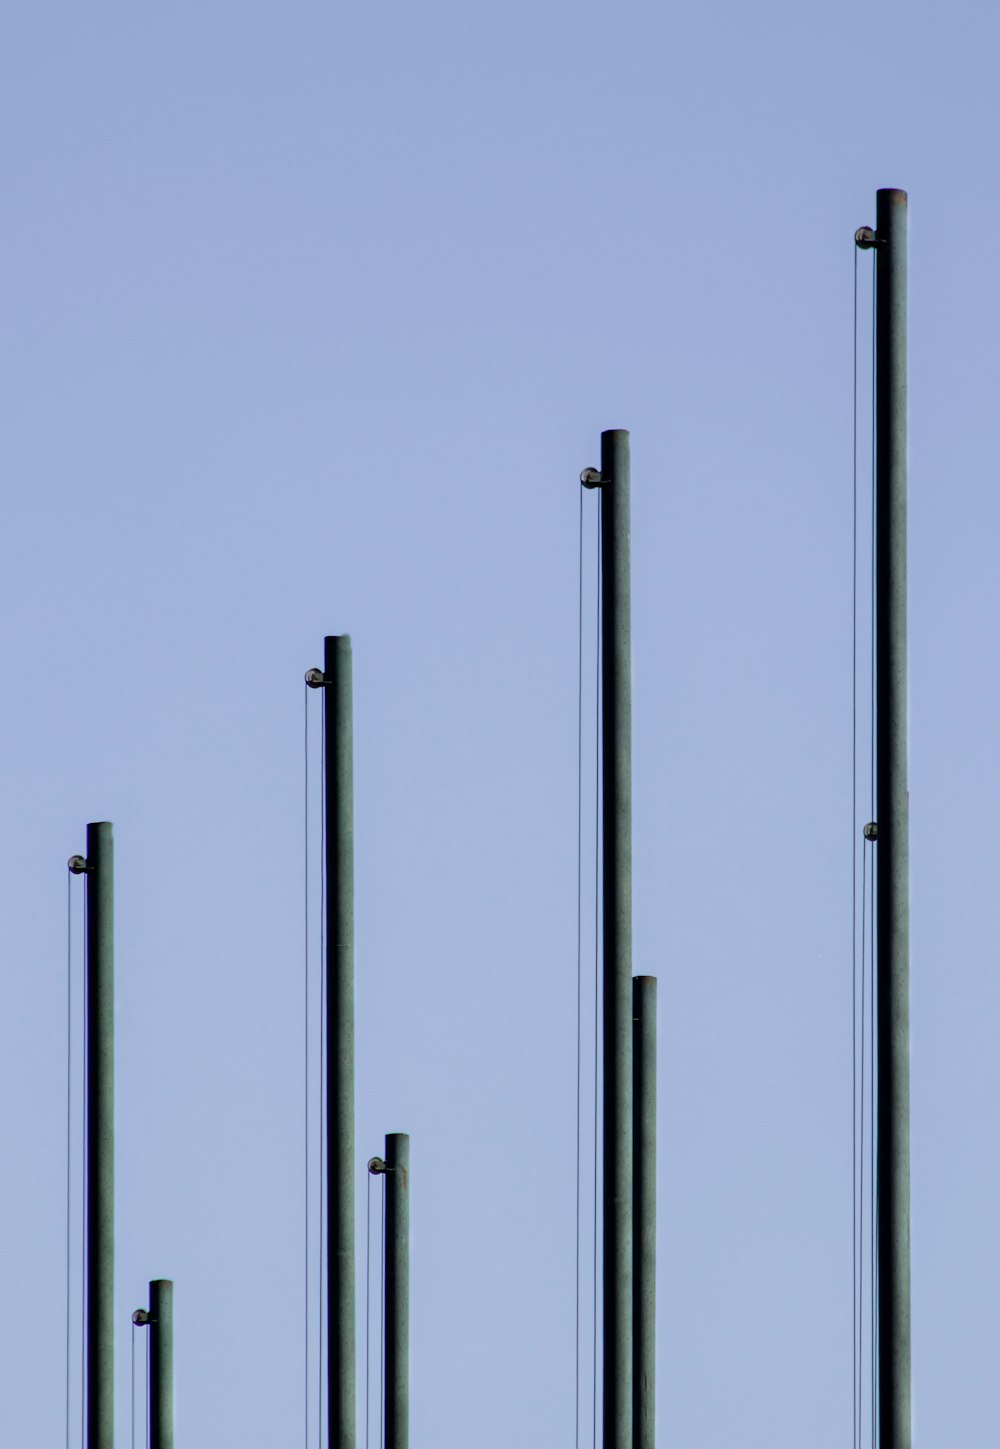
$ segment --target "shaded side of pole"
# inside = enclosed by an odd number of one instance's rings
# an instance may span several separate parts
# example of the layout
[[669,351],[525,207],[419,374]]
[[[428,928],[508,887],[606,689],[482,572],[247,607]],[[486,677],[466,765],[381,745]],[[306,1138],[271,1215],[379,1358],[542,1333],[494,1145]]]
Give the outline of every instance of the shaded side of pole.
[[632,1067],[631,804],[630,499],[629,434],[622,429],[602,432],[601,459],[602,583],[603,979],[604,1089],[603,1118],[603,1449],[631,1449],[632,1425]]
[[633,1439],[634,1449],[655,1449],[655,1332],[656,1310],[656,1147],[657,981],[652,976],[633,977]]
[[355,1449],[356,1426],[354,1102],[354,897],[352,656],[349,636],[332,636],[325,639],[324,670],[326,873],[326,974],[327,978],[326,1037],[327,1190],[328,1442],[331,1449]]
[[409,1449],[409,1176],[410,1166],[408,1133],[387,1134],[385,1141],[386,1240],[385,1247],[385,1449]]
[[174,1449],[173,1400],[173,1284],[171,1280],[154,1280],[149,1283],[150,1382],[150,1449]]
[[876,604],[877,892],[877,1219],[879,1344],[879,1420],[881,1449],[911,1449],[911,1382],[909,1143],[909,924],[907,726],[907,200],[906,192],[886,188],[877,194],[876,405]]
[[86,889],[87,911],[86,958],[86,1214],[86,1333],[87,1449],[114,1449],[114,1136],[115,1120],[114,1053],[114,914],[113,835],[111,823],[89,823],[86,834]]

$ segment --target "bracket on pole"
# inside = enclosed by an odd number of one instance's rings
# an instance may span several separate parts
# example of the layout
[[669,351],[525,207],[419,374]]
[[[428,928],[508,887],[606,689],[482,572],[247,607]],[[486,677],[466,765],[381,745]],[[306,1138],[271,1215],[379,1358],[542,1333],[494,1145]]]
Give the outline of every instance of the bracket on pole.
[[141,1308],[134,1311],[132,1315],[132,1321],[133,1325],[143,1327],[147,1326],[153,1321],[148,1311]]
[[870,227],[864,226],[856,230],[854,239],[857,247],[863,250],[875,248],[880,244],[880,240],[877,235],[876,231]]
[[599,488],[604,480],[600,471],[592,467],[588,467],[583,470],[580,475],[580,481],[583,487],[590,489]]
[[311,668],[304,674],[305,682],[308,687],[314,689],[324,688],[330,682],[324,672],[316,668]]
[[75,854],[69,857],[67,864],[69,871],[75,875],[79,875],[89,872],[91,868],[86,858],[79,854]]

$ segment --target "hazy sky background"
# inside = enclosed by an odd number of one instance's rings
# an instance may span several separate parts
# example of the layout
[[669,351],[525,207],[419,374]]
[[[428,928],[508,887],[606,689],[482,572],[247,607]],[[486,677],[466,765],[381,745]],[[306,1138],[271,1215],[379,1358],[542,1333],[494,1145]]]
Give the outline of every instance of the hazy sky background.
[[353,633],[357,748],[359,1270],[363,1260],[364,1163],[389,1129],[412,1133],[412,1439],[413,1446],[573,1446],[573,1306],[578,476],[609,426],[633,432],[635,970],[660,976],[658,1434],[663,1445],[843,1449],[851,1418],[850,947],[852,239],[885,184],[910,190],[913,1359],[917,1443],[995,1445],[999,1179],[991,1135],[1000,1088],[997,866],[1000,856],[996,410],[998,358],[997,21],[985,4],[596,4],[565,0],[336,6],[239,0],[69,4],[8,5],[0,33],[4,496],[0,565],[4,628],[0,1079],[3,1155],[0,1437],[6,1444],[64,1442],[66,866],[90,819],[114,821],[117,845],[119,1442],[128,1444],[130,1315],[155,1275],[175,1278],[179,1444],[302,1445],[303,671],[321,663],[324,632]]

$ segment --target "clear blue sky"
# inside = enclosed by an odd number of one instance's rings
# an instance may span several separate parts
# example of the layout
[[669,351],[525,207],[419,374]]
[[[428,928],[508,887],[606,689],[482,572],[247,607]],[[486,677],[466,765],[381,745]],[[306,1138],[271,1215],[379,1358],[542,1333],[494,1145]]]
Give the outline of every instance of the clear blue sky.
[[530,3],[330,6],[255,0],[73,6],[39,0],[7,10],[0,45],[4,504],[0,556],[3,620],[0,1118],[4,1156],[0,1432],[5,1444],[63,1442],[65,862],[92,818],[115,821],[118,860],[119,1438],[128,1443],[129,1316],[155,1275],[175,1278],[179,1443],[302,1444],[302,678],[328,632],[351,631],[357,664],[358,1166],[392,1129],[413,1137],[413,1445],[572,1446],[577,473],[597,460],[601,428],[630,427],[633,441],[636,970],[660,976],[659,1430],[664,1445],[842,1449],[850,1424],[850,676],[852,235],[885,184],[911,193],[911,682],[914,1396],[918,1444],[994,1444],[1000,1183],[990,1134],[1000,1087],[1000,938],[995,427],[998,353],[996,20],[986,5]]

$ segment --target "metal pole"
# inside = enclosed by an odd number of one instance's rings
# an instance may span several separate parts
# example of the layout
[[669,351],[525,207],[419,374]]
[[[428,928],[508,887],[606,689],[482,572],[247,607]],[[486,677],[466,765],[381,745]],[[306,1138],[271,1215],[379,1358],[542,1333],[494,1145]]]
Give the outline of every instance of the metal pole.
[[326,1035],[327,1191],[328,1443],[331,1449],[354,1449],[356,1435],[354,1125],[354,896],[352,666],[350,636],[332,636],[325,639],[324,671],[326,884]]
[[602,585],[603,973],[604,1089],[603,1132],[603,1449],[632,1449],[632,1028],[631,853],[631,712],[629,434],[622,429],[602,432],[601,459]]
[[386,1241],[385,1249],[385,1449],[408,1449],[409,1333],[409,1135],[404,1133],[388,1134],[385,1140]]
[[86,901],[87,911],[85,1005],[86,1013],[86,1118],[86,1392],[87,1449],[113,1449],[114,1437],[114,909],[112,824],[104,822],[88,824],[86,835]]
[[149,1283],[150,1377],[150,1449],[174,1449],[173,1402],[173,1284],[171,1280],[154,1280]]
[[655,1449],[656,1194],[656,1017],[657,981],[652,976],[633,977],[633,1257],[633,1435],[634,1449]]
[[907,200],[905,191],[884,188],[877,193],[876,428],[877,889],[877,1228],[879,1340],[879,1420],[881,1449],[911,1449],[910,1371],[911,1367],[909,1159],[909,964],[907,716]]

